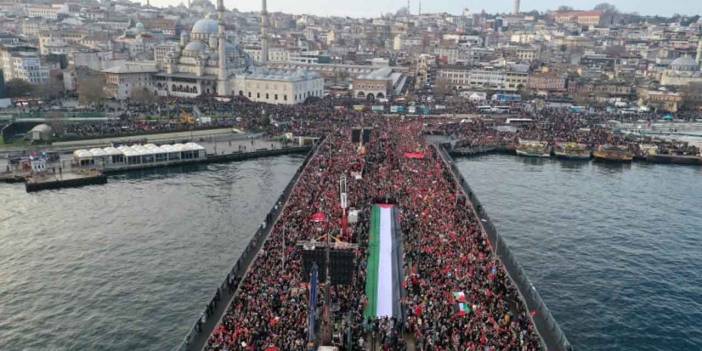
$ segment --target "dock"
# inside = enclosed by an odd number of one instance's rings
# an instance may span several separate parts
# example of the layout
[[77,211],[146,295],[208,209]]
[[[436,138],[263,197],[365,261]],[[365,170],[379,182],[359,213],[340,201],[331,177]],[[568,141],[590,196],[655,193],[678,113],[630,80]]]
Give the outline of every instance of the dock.
[[100,171],[92,170],[84,170],[80,171],[76,171],[47,174],[37,174],[24,178],[25,184],[25,188],[27,192],[33,192],[45,190],[93,185],[103,184],[107,184],[107,176]]
[[251,151],[237,151],[219,154],[207,154],[207,158],[179,162],[165,165],[153,164],[121,169],[108,169],[71,167],[63,168],[58,164],[48,166],[53,171],[40,174],[10,172],[0,173],[0,182],[11,183],[24,183],[27,192],[84,186],[107,184],[107,176],[133,171],[199,164],[222,163],[293,154],[303,154],[311,151],[312,145],[274,148],[261,148]]

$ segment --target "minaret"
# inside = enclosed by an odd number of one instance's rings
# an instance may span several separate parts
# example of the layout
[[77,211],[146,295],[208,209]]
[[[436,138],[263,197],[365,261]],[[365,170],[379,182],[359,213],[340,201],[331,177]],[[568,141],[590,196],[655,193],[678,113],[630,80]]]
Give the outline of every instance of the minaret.
[[514,0],[513,5],[513,15],[518,15],[520,12],[520,0]]
[[228,95],[227,79],[228,77],[226,65],[225,35],[224,20],[224,9],[223,0],[218,0],[217,4],[218,16],[218,25],[219,45],[218,56],[219,64],[218,71],[217,94],[221,96],[225,96]]
[[698,45],[696,59],[698,66],[702,67],[702,36],[699,40]]
[[268,63],[269,57],[269,40],[268,35],[269,25],[269,21],[267,9],[267,0],[262,0],[261,23],[261,64],[264,65]]

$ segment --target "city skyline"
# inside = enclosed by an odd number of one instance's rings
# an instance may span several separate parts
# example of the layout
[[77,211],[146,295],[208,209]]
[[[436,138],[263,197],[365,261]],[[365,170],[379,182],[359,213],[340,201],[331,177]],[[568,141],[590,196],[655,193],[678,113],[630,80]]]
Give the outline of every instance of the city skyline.
[[[297,14],[307,14],[325,16],[375,17],[390,12],[394,12],[407,5],[407,0],[384,0],[380,2],[374,2],[372,8],[363,3],[355,2],[347,2],[330,6],[329,1],[323,0],[308,0],[303,2],[292,0],[275,0],[268,5],[271,12],[281,12]],[[643,15],[650,15],[671,16],[675,14],[696,15],[702,15],[702,5],[697,3],[678,0],[666,2],[660,2],[628,0],[610,1],[622,12],[637,12]],[[513,0],[503,0],[488,3],[475,1],[450,0],[442,2],[423,1],[421,5],[423,13],[445,12],[456,14],[462,13],[464,8],[468,8],[474,13],[478,13],[484,10],[489,13],[510,13],[513,5]],[[560,6],[567,6],[583,10],[591,9],[604,1],[600,0],[588,0],[584,1],[568,0],[534,0],[521,2],[521,12],[556,10]],[[241,11],[259,11],[261,6],[260,1],[247,1],[225,0],[224,4],[227,9],[235,8]],[[171,0],[150,0],[151,4],[155,6],[176,6],[187,1]],[[419,10],[419,1],[414,0],[410,2],[412,14],[417,14]]]

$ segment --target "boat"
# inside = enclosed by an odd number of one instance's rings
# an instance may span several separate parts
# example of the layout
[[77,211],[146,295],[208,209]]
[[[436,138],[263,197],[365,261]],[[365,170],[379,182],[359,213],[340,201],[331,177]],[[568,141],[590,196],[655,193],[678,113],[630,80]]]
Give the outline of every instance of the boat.
[[585,160],[590,159],[591,155],[591,151],[585,144],[572,142],[568,142],[566,143],[556,143],[554,149],[554,153],[556,157],[560,158],[578,160]]
[[690,155],[668,154],[646,154],[646,161],[654,163],[660,163],[681,164],[698,165],[702,165],[702,156]]
[[630,152],[626,146],[612,145],[607,144],[605,145],[600,145],[592,154],[596,160],[616,162],[631,162],[634,156],[632,152]]
[[529,140],[524,140],[520,139],[516,151],[517,155],[529,157],[550,157],[551,152],[551,148],[548,143],[543,141]]
[[696,147],[688,148],[687,142],[677,147],[668,147],[663,144],[646,149],[645,156],[646,162],[659,163],[677,164],[698,165],[702,165],[702,155],[699,154],[699,150]]

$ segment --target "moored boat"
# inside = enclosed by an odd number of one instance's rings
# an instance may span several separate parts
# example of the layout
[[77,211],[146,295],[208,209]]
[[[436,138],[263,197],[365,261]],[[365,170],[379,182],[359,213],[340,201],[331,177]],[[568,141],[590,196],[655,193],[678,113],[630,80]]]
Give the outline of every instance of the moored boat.
[[592,154],[596,160],[616,162],[631,162],[634,156],[632,152],[630,152],[626,146],[612,145],[600,145]]
[[528,140],[519,140],[519,143],[516,149],[516,153],[521,156],[532,157],[550,157],[551,149],[547,142],[542,141]]
[[591,155],[590,149],[585,144],[570,142],[565,143],[556,143],[554,149],[554,153],[556,157],[567,159],[582,160],[590,159]]
[[699,149],[693,146],[689,146],[687,143],[675,144],[662,144],[646,149],[645,156],[645,160],[649,162],[656,163],[681,164],[696,165],[702,165],[702,155],[699,154]]
[[683,164],[702,165],[702,156],[688,155],[664,154],[647,154],[646,157],[646,161],[657,163]]

